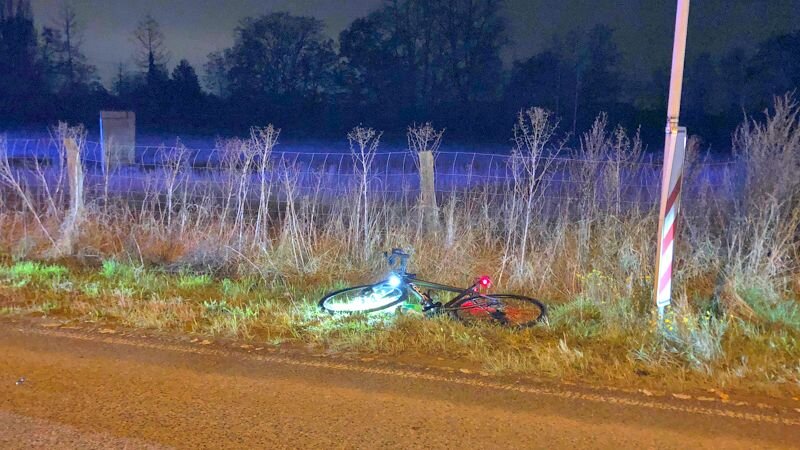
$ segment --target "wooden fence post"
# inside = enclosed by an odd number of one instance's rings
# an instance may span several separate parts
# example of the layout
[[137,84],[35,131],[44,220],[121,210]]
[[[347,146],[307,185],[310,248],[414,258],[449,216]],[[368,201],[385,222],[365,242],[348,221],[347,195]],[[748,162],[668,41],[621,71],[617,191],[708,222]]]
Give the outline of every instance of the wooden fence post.
[[432,151],[418,151],[419,162],[420,184],[420,198],[419,202],[421,210],[423,225],[427,233],[438,231],[439,225],[438,209],[436,204],[434,170],[434,156]]
[[67,167],[70,189],[70,215],[75,217],[79,216],[82,212],[84,204],[83,194],[84,182],[84,176],[80,159],[80,149],[75,140],[71,138],[67,138],[64,143],[67,153]]
[[80,148],[74,138],[65,138],[63,144],[66,151],[66,156],[67,174],[69,186],[69,209],[61,228],[61,234],[54,250],[54,256],[58,257],[72,254],[74,250],[74,245],[83,216],[84,202],[83,196],[84,178],[80,157]]

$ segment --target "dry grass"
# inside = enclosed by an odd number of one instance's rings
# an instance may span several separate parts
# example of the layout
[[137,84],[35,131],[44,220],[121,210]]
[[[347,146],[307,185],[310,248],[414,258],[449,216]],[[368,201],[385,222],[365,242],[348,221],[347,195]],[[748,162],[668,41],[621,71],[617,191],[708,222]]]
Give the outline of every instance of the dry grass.
[[[26,187],[10,164],[0,164],[0,175],[7,189],[0,190],[0,250],[4,255],[0,284],[2,314],[55,314],[91,321],[117,322],[130,326],[193,332],[270,342],[305,342],[340,351],[441,355],[473,362],[490,371],[530,373],[628,383],[694,383],[797,391],[800,387],[800,269],[800,202],[798,105],[787,96],[762,121],[750,121],[739,127],[734,142],[739,163],[717,172],[711,183],[696,151],[690,153],[676,267],[676,304],[662,327],[656,324],[650,303],[657,209],[647,193],[632,188],[625,178],[643,164],[641,142],[620,128],[610,130],[604,115],[581,139],[578,149],[566,149],[550,113],[536,108],[521,113],[514,131],[513,177],[506,182],[438,193],[442,225],[435,233],[421,233],[416,199],[376,189],[370,175],[380,132],[358,127],[350,135],[355,160],[352,190],[343,196],[326,194],[321,175],[309,181],[289,161],[265,162],[278,142],[279,129],[256,129],[249,140],[220,143],[224,170],[208,183],[195,182],[183,158],[173,159],[163,173],[151,174],[143,198],[90,190],[73,257],[63,267],[17,262],[42,258],[58,237],[65,206],[63,182],[43,191]],[[551,326],[519,332],[492,327],[468,327],[444,318],[376,316],[335,319],[319,315],[315,303],[322,293],[337,286],[377,279],[384,273],[381,251],[399,246],[414,252],[411,270],[442,282],[462,285],[483,272],[495,275],[497,289],[533,295],[552,305]],[[553,188],[566,173],[574,185],[566,198]],[[555,148],[578,161],[564,167],[550,157]],[[40,169],[38,181],[48,181]]]
[[638,312],[630,300],[615,299],[613,281],[596,271],[584,279],[585,294],[570,302],[553,306],[550,325],[518,332],[494,326],[468,326],[444,316],[426,319],[411,315],[379,314],[333,318],[319,312],[315,304],[323,291],[337,286],[306,287],[300,291],[274,283],[266,284],[260,278],[214,279],[207,276],[175,273],[107,261],[96,269],[24,262],[5,264],[0,270],[0,298],[6,298],[0,313],[7,315],[45,315],[105,325],[109,324],[244,339],[266,344],[303,343],[338,352],[379,353],[385,355],[419,355],[457,359],[493,373],[513,373],[665,388],[706,386],[774,393],[796,393],[800,391],[800,352],[798,323],[775,322],[758,324],[728,317],[714,317],[710,311],[699,313],[694,309],[671,312],[663,329],[658,329],[654,318]]

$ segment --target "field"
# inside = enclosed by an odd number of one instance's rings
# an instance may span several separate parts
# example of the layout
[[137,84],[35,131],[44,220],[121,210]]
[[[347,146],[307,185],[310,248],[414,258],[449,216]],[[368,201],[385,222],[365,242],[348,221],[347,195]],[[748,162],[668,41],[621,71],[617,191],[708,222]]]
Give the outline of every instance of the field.
[[[650,386],[698,386],[797,395],[800,391],[800,233],[800,133],[797,104],[789,97],[779,99],[766,117],[745,121],[732,136],[733,157],[726,161],[709,161],[696,141],[690,142],[676,256],[674,306],[660,324],[654,315],[651,301],[660,165],[646,160],[637,134],[609,125],[604,115],[569,147],[552,116],[541,108],[522,111],[512,132],[512,150],[508,155],[437,151],[442,134],[426,125],[410,128],[409,150],[382,151],[379,132],[358,127],[349,134],[347,152],[282,151],[277,128],[254,128],[249,139],[219,141],[214,149],[191,149],[181,144],[137,149],[137,164],[105,173],[97,159],[98,151],[82,129],[60,126],[49,141],[0,140],[0,253],[0,315],[47,315],[62,319],[234,338],[271,344],[302,343],[337,351],[452,358],[472,363],[487,371],[544,375],[569,379]],[[550,325],[520,332],[491,327],[468,327],[451,320],[382,315],[330,318],[317,311],[316,302],[323,293],[338,286],[380,279],[386,270],[381,252],[397,246],[413,252],[411,270],[441,282],[465,285],[480,274],[491,274],[499,290],[533,295],[551,305]],[[62,138],[76,139],[83,155],[85,175],[81,202],[71,209]],[[420,206],[416,155],[419,150],[436,152],[436,213]]]

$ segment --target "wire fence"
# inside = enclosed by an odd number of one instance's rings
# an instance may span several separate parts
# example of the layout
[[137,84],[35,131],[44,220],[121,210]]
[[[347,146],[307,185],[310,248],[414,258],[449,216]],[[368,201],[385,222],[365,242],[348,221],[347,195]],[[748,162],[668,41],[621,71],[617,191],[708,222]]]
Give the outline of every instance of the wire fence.
[[[132,204],[147,202],[154,198],[179,195],[185,200],[200,198],[209,201],[230,199],[234,195],[250,201],[265,184],[277,200],[293,197],[312,196],[318,200],[336,199],[353,192],[362,180],[361,168],[352,154],[339,152],[292,151],[272,150],[265,165],[256,157],[247,160],[233,148],[189,148],[178,146],[143,146],[134,148],[133,163],[105,171],[101,144],[87,141],[81,150],[87,203],[94,198],[122,198]],[[563,154],[545,157],[538,166],[547,168],[545,172],[532,175],[541,178],[541,195],[555,202],[574,201],[585,197],[587,191],[614,190],[614,202],[647,208],[656,204],[659,198],[661,164],[639,158],[634,160],[616,159],[592,160]],[[468,152],[438,152],[435,159],[435,193],[443,201],[447,196],[479,193],[489,200],[510,195],[525,176],[515,171],[514,156],[507,154]],[[34,195],[51,195],[65,190],[64,157],[60,143],[53,139],[8,139],[1,150],[13,178],[24,189]],[[419,195],[420,178],[415,155],[409,151],[377,152],[369,167],[367,178],[369,193],[383,198],[410,201]],[[714,194],[721,198],[730,196],[741,176],[741,163],[734,161],[692,163],[688,170],[684,197]]]

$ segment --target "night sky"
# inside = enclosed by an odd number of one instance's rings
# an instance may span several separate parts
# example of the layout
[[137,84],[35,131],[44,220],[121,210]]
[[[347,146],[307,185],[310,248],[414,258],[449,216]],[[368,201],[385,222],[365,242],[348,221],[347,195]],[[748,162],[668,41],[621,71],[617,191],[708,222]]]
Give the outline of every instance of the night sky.
[[[161,23],[173,64],[184,57],[200,70],[209,52],[224,48],[232,43],[233,30],[241,18],[277,11],[287,11],[294,14],[311,15],[326,21],[329,35],[333,38],[355,18],[365,15],[380,5],[382,0],[72,0],[84,26],[84,52],[107,81],[121,61],[132,67],[133,46],[130,37],[137,21],[148,11]],[[618,44],[624,55],[624,67],[629,71],[644,70],[648,75],[655,69],[669,64],[676,0],[596,0],[592,1],[508,0],[506,10],[513,44],[507,50],[506,59],[524,58],[546,47],[554,34],[562,34],[575,29],[584,30],[598,23],[607,24],[616,30]],[[737,46],[748,48],[773,35],[792,31],[800,27],[800,0],[702,0],[692,2],[687,58],[706,50],[715,55]],[[40,26],[52,23],[63,0],[32,0],[36,24]]]

